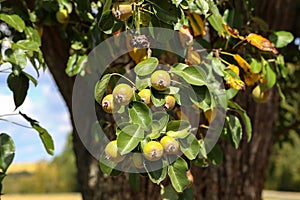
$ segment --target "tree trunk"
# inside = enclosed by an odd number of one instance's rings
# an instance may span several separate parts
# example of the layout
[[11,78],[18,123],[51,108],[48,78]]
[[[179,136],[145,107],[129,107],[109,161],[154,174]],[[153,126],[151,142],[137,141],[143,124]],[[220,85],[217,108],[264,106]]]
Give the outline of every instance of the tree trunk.
[[[278,104],[278,93],[273,89],[270,102],[263,104],[258,104],[254,103],[250,96],[250,91],[248,90],[239,96],[238,100],[251,117],[253,126],[253,138],[249,144],[244,138],[238,151],[229,144],[224,142],[220,144],[224,152],[224,160],[222,165],[218,167],[209,167],[205,169],[193,168],[192,171],[195,181],[194,187],[195,199],[208,199],[212,200],[217,199],[227,200],[244,199],[261,199],[261,195],[264,184],[266,170],[274,139],[272,132],[275,124]],[[98,161],[92,157],[83,145],[74,128],[73,139],[74,149],[76,156],[78,171],[78,176],[83,198],[87,200],[108,199],[159,199],[159,187],[153,184],[148,180],[141,177],[140,191],[135,191],[129,187],[128,176],[125,174],[119,177],[108,177],[102,174],[100,170]],[[68,55],[69,44],[61,39],[57,30],[53,27],[45,27],[43,38],[43,50],[48,66],[71,113],[72,109],[72,88],[75,80],[66,76],[65,71]],[[292,19],[279,16],[290,16],[293,7],[287,4],[287,0],[265,1],[257,1],[258,13],[261,16],[272,14],[272,18],[268,16],[264,17],[271,24],[272,28],[280,28],[283,23],[285,29],[291,29],[291,25],[288,27],[286,19]],[[259,5],[264,5],[269,12],[265,12]],[[282,8],[278,7],[283,2],[285,4]],[[290,5],[294,0],[290,0]],[[272,20],[277,16],[276,20]]]

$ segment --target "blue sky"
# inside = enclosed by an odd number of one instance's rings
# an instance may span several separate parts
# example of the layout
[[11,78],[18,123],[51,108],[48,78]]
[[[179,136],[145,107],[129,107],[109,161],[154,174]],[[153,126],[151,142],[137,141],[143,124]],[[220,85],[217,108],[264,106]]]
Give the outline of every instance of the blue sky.
[[[14,113],[20,111],[26,114],[30,117],[40,122],[40,126],[46,128],[53,138],[55,147],[55,155],[61,153],[67,140],[67,136],[72,130],[68,111],[65,104],[51,75],[47,69],[46,72],[40,71],[40,76],[38,79],[38,86],[36,87],[31,83],[24,103],[15,112],[14,109],[13,97],[12,93],[7,86],[6,81],[8,74],[4,73],[0,73],[0,115]],[[16,153],[14,162],[35,162],[44,159],[49,160],[53,158],[47,154],[39,137],[37,132],[35,130],[26,128],[0,120],[0,132],[9,134],[14,140],[16,148]],[[18,123],[29,126],[29,124],[19,116],[5,117],[5,118]],[[32,66],[26,67],[26,71],[35,77],[37,76]]]

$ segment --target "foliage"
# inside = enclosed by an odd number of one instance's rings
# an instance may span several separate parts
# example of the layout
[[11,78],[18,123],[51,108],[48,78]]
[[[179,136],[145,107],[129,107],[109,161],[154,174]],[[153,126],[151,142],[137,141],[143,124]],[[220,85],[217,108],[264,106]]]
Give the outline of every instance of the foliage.
[[79,187],[76,176],[77,176],[77,172],[75,162],[75,157],[72,148],[72,138],[70,134],[67,141],[67,142],[63,151],[60,155],[54,157],[52,161],[40,161],[36,163],[32,163],[34,170],[28,172],[25,167],[22,171],[10,173],[9,171],[7,178],[4,181],[4,186],[3,190],[5,194],[26,193],[56,193],[77,192],[79,191]]
[[[0,19],[9,25],[14,37],[10,38],[5,36],[1,38],[7,45],[1,58],[1,67],[5,67],[4,73],[9,71],[8,86],[13,92],[16,108],[23,104],[28,88],[28,82],[37,83],[34,77],[24,72],[28,60],[33,66],[37,70],[46,66],[40,49],[43,26],[50,25],[56,25],[60,29],[62,37],[70,41],[70,55],[66,68],[66,72],[70,77],[79,74],[83,76],[87,73],[97,73],[91,70],[92,66],[87,66],[88,53],[100,43],[110,36],[117,38],[121,31],[128,30],[135,30],[130,35],[128,49],[132,50],[129,54],[136,65],[133,71],[137,78],[132,80],[124,76],[122,70],[114,69],[112,73],[108,71],[97,83],[95,89],[95,99],[100,105],[105,94],[109,94],[119,79],[128,83],[134,88],[134,98],[127,106],[122,105],[119,114],[128,114],[123,122],[117,125],[112,135],[117,139],[117,144],[121,154],[130,157],[130,152],[138,152],[142,153],[144,144],[151,140],[157,141],[165,135],[173,136],[179,142],[184,156],[172,155],[166,155],[156,163],[161,169],[154,171],[149,169],[148,161],[143,161],[147,176],[155,183],[161,184],[168,174],[173,189],[165,185],[161,185],[165,192],[172,193],[180,199],[191,195],[190,183],[186,174],[191,164],[206,166],[210,164],[220,164],[222,157],[222,150],[217,144],[208,155],[202,142],[207,130],[196,131],[198,126],[205,128],[214,123],[215,116],[226,118],[221,138],[231,143],[237,149],[245,132],[249,141],[251,137],[251,122],[246,112],[235,102],[234,97],[247,87],[251,89],[258,84],[263,92],[267,92],[276,86],[280,92],[280,87],[277,83],[277,78],[287,78],[287,68],[280,50],[293,40],[291,33],[256,28],[262,27],[261,20],[254,20],[252,2],[248,0],[244,7],[245,16],[228,1],[199,0],[160,1],[156,0],[118,1],[41,0],[36,2],[32,11],[24,2],[24,7],[29,8],[20,10],[7,7],[6,12],[0,15]],[[150,74],[158,68],[158,64],[162,56],[171,53],[149,48],[149,43],[144,35],[139,32],[142,27],[148,27],[151,33],[151,27],[159,27],[181,32],[181,37],[178,42],[185,50],[185,58],[177,58],[175,63],[168,63],[168,59],[164,60],[167,65],[166,70],[172,79],[171,86],[164,91],[154,89],[149,82]],[[165,101],[165,95],[173,95],[176,100],[176,108],[165,115],[158,112],[152,114],[151,110],[136,93],[145,88],[151,88],[151,101],[156,109],[163,108]],[[190,121],[186,113],[178,112],[179,107],[186,104],[186,100],[192,112],[203,115],[208,112],[213,113],[195,126]],[[49,136],[34,120],[22,115],[39,133],[48,153],[52,152],[53,145]],[[100,167],[104,172],[113,175],[121,174],[115,168],[121,164],[113,163],[102,153]],[[193,40],[203,45],[208,55],[204,60],[201,53],[202,49],[198,49]],[[182,90],[196,90],[196,96],[189,95],[184,96]],[[216,88],[226,95],[220,97],[220,93],[215,94]],[[222,81],[215,80],[216,75],[220,76]],[[170,158],[177,158],[172,162],[168,163]],[[184,83],[190,84],[190,88],[186,88]],[[152,34],[153,39],[159,39],[156,35]],[[224,109],[225,113],[217,112]],[[216,100],[216,96],[221,99]],[[218,103],[221,108],[217,108]]]

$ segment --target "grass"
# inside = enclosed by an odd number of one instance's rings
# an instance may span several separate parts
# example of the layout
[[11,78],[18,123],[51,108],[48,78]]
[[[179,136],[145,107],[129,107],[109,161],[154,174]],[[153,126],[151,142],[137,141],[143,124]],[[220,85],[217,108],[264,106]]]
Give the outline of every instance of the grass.
[[[1,199],[2,200],[50,200],[82,200],[81,195],[78,193],[70,193],[62,194],[64,193],[60,194],[7,194],[2,196]],[[271,191],[265,190],[263,193],[263,200],[300,200],[300,193],[288,192]]]
[[1,200],[42,200],[40,199],[45,200],[82,200],[81,195],[78,193],[69,193],[65,194],[8,194],[1,196]]

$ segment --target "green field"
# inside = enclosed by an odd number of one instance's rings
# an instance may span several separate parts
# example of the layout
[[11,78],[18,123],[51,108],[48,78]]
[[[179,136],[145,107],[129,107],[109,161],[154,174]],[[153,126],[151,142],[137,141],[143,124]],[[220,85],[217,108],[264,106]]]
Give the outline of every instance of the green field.
[[3,195],[1,198],[1,200],[42,200],[40,199],[45,200],[82,200],[81,195],[77,193],[69,193],[67,194],[11,194]]
[[[65,194],[9,194],[2,196],[1,200],[41,200],[39,199],[48,200],[82,200],[81,195],[77,193],[69,193]],[[263,195],[263,199],[266,200],[300,200],[300,193],[286,192],[268,191],[264,191]]]

